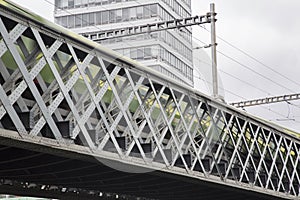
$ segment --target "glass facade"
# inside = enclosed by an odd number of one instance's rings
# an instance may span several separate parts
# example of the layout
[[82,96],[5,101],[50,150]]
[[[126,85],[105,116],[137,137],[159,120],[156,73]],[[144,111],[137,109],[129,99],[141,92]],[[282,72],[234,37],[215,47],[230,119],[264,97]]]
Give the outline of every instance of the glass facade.
[[[142,34],[137,37],[138,36],[131,36],[119,38],[115,38],[109,39],[103,41],[102,44],[109,44],[121,42],[128,42],[137,39],[142,39],[146,40],[150,38],[154,38],[157,39],[165,44],[172,47],[173,48],[179,53],[186,58],[190,60],[192,59],[192,50],[182,42],[177,40],[178,39],[168,32],[164,32],[162,31],[160,32],[148,34]],[[92,38],[95,36],[94,38],[96,38],[96,36],[97,35],[92,35]]]
[[[115,9],[107,11],[108,10],[94,12],[84,13],[75,14],[56,17],[56,23],[68,28],[82,28],[90,26],[109,24],[112,23],[125,22],[142,19],[154,18],[158,18],[162,20],[172,20],[173,18],[165,9],[159,6],[159,4],[149,4],[151,5],[134,6],[136,7]],[[191,31],[189,29],[185,29],[185,31],[179,33],[182,37],[190,43],[192,39]],[[179,32],[179,30],[175,30],[175,32]]]
[[[180,73],[185,74],[187,75],[189,79],[192,79],[193,71],[191,67],[187,65],[179,59],[172,53],[165,48],[159,45],[153,46],[155,45],[150,45],[152,46],[146,46],[122,49],[116,49],[116,51],[124,55],[132,58],[133,59],[140,61],[146,60],[157,59],[167,64],[175,67]],[[161,68],[159,72],[164,72]]]
[[[109,0],[111,1],[103,0],[55,0],[55,4],[57,9],[70,9],[79,8],[92,7],[105,5],[115,3],[127,2],[132,1],[137,1],[135,0]],[[190,16],[190,11],[191,10],[188,10],[182,6],[182,1],[190,9],[191,3],[191,1],[189,0],[175,1],[177,0],[162,0],[162,1],[172,8],[173,12],[174,11],[179,15],[183,17],[187,17]]]
[[[135,26],[141,24],[154,23],[158,21],[163,21],[187,17],[191,16],[191,4],[190,0],[165,0],[159,1],[155,0],[151,1],[139,0],[56,0],[55,19],[57,23],[78,33],[84,35],[88,33],[93,40],[93,34],[97,34],[103,29],[117,29],[121,27]],[[102,44],[119,52],[125,55],[141,62],[148,61],[146,64],[173,78],[189,85],[193,85],[192,40],[192,33],[190,28],[179,29],[164,31],[134,36],[130,36],[119,38],[113,38],[101,41]],[[149,60],[152,60],[152,64],[149,65]],[[147,42],[152,42],[152,44],[147,44]]]

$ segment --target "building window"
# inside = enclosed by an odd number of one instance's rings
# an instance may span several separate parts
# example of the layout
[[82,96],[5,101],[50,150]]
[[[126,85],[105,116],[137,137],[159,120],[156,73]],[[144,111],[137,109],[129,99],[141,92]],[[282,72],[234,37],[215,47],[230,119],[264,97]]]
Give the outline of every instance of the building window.
[[89,14],[82,14],[82,26],[85,27],[89,24],[88,23],[89,19],[88,18]]
[[67,27],[67,18],[68,20],[67,16],[63,16],[62,19],[62,26]]
[[68,0],[68,8],[74,8],[74,0]]
[[95,0],[95,4],[97,5],[101,5],[102,0]]
[[144,58],[147,59],[151,59],[152,58],[152,54],[151,47],[145,47],[144,52]]
[[76,16],[72,15],[68,17],[68,27],[70,28],[74,28],[75,26],[75,17]]
[[109,12],[107,11],[105,11],[100,14],[102,14],[101,18],[102,22],[102,24],[107,24],[109,20]]
[[143,5],[143,10],[144,18],[149,18],[151,14],[150,10],[150,6],[149,5],[145,5],[144,7]]
[[68,1],[62,1],[62,8],[64,9],[68,7]]
[[157,16],[158,12],[158,5],[157,4],[154,4],[150,5],[151,18],[152,17]]
[[108,0],[102,0],[102,5],[104,5],[108,4]]
[[81,27],[82,15],[80,14],[78,15],[76,15],[75,18],[75,26],[76,28]]
[[143,48],[138,48],[137,51],[137,59],[140,60],[144,58],[144,55]]
[[101,24],[101,14],[102,13],[98,12],[96,14],[96,24],[99,25]]
[[95,13],[90,13],[89,16],[89,25],[93,26],[94,24],[95,26]]
[[115,12],[116,16],[116,22],[121,22],[122,20],[122,9],[120,9],[116,10],[116,14]]
[[89,5],[94,6],[96,1],[97,0],[89,0]]
[[137,49],[133,48],[134,49],[130,49],[130,58],[135,59],[137,59]]
[[83,7],[87,7],[88,5],[88,0],[82,0],[82,5]]
[[123,8],[122,11],[123,21],[128,21],[129,19],[129,8]]
[[125,56],[130,57],[130,49],[124,49],[123,54]]
[[81,5],[81,0],[74,0],[75,8],[79,8]]
[[136,15],[137,11],[136,7],[132,7],[134,8],[130,8],[129,12],[129,16],[130,20],[135,19],[136,19]]
[[57,8],[61,9],[62,7],[62,0],[55,0],[55,4]]
[[141,6],[139,7],[137,7],[137,11],[136,15],[138,19],[144,18],[143,17],[143,7]]
[[116,17],[115,10],[111,10],[110,12],[109,10],[109,21],[110,23],[114,23],[116,21]]

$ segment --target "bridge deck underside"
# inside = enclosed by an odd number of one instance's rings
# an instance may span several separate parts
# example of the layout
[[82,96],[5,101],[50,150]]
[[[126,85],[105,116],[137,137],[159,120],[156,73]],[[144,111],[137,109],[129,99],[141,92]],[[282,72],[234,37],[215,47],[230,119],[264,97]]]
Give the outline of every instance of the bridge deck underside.
[[[155,197],[173,194],[178,199],[182,198],[180,192],[190,195],[208,194],[226,196],[227,191],[216,192],[225,185],[235,188],[242,188],[275,197],[299,199],[300,173],[300,148],[299,135],[243,112],[171,80],[154,71],[66,30],[59,27],[4,1],[0,1],[0,128],[17,132],[18,140],[29,137],[28,142],[48,140],[62,148],[67,148],[72,145],[79,149],[86,148],[89,154],[108,155],[110,159],[116,158],[129,164],[158,169],[169,175],[178,174],[181,178],[174,182],[167,177],[162,178],[153,174],[128,175],[107,168],[89,166],[85,173],[103,170],[108,173],[102,174],[104,182],[91,181],[90,186],[114,190],[118,192],[134,191],[138,195],[158,188],[159,193]],[[0,178],[12,176],[16,178],[27,177],[37,181],[42,180],[52,181],[65,177],[62,182],[74,183],[74,186],[89,186],[84,182],[80,184],[80,179],[67,178],[67,175],[76,177],[81,171],[58,173],[54,170],[82,167],[86,164],[72,160],[61,160],[57,157],[52,157],[47,154],[29,156],[30,152],[25,151],[24,160],[20,160],[23,156],[18,157],[17,149],[12,148],[7,150],[3,149],[3,170]],[[182,177],[200,182],[204,186],[203,190],[183,181]],[[215,190],[207,188],[202,181],[219,183]],[[14,163],[7,162],[10,150],[17,157]],[[38,162],[43,160],[55,163],[48,166],[40,167]],[[45,177],[37,175],[39,170],[43,173],[48,170],[52,173]],[[126,175],[129,184],[122,182]],[[130,162],[139,157],[139,163]],[[22,170],[27,165],[34,167]],[[110,180],[105,180],[110,176],[114,178]],[[237,195],[242,195],[237,190]]]
[[[128,173],[113,169],[104,165],[93,157],[68,152],[58,151],[48,154],[49,147],[32,147],[38,151],[27,150],[33,145],[27,144],[21,148],[4,145],[0,145],[0,175],[1,179],[0,186],[0,192],[22,195],[29,195],[41,197],[68,199],[105,199],[109,194],[110,198],[118,193],[119,199],[136,199],[136,197],[142,197],[146,199],[168,199],[172,200],[189,199],[202,199],[209,200],[222,199],[226,200],[238,199],[253,200],[257,199],[264,200],[276,200],[277,198],[257,193],[234,188],[223,185],[190,179],[181,176],[169,174],[157,171],[146,173]],[[104,196],[99,197],[100,191]],[[130,168],[135,166],[126,166]],[[67,154],[67,157],[62,156]],[[67,189],[64,192],[63,188]],[[73,193],[75,191],[80,193]],[[25,147],[29,148],[23,149]]]

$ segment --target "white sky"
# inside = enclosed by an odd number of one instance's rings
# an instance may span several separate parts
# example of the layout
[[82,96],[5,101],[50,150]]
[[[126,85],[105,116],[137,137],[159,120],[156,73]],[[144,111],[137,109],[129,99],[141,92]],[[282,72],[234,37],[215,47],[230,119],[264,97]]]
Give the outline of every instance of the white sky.
[[[251,59],[240,52],[227,45],[219,39],[217,39],[219,51],[237,60],[242,63],[244,67],[231,61],[220,54],[218,56],[218,65],[225,89],[231,92],[226,92],[226,102],[234,102],[246,99],[261,98],[274,95],[281,95],[293,93],[300,93],[300,65],[300,41],[299,37],[300,29],[300,12],[298,12],[300,5],[300,0],[254,0],[248,1],[228,0],[224,1],[218,0],[192,0],[193,6],[193,15],[202,15],[209,11],[209,4],[215,1],[217,16],[217,35],[246,52],[271,68],[292,80],[291,81],[277,74]],[[300,101],[292,101],[296,106],[285,103],[264,106],[264,109],[260,106],[253,108],[247,108],[247,111],[281,124],[289,128],[294,129],[300,132]],[[53,21],[53,9],[54,0],[11,0],[14,2],[52,21]],[[193,27],[194,33],[194,37],[203,41],[209,43],[209,33],[199,27]],[[286,88],[277,85],[266,79],[261,77],[245,68],[246,65],[252,69]],[[244,80],[255,86],[255,87],[250,86],[223,73],[225,72]],[[206,53],[211,54],[208,48]],[[209,30],[209,25],[204,26]],[[231,93],[238,95],[234,97]],[[280,115],[275,114],[274,112],[280,113]],[[287,117],[292,120],[286,120]],[[200,42],[199,46],[203,46]]]

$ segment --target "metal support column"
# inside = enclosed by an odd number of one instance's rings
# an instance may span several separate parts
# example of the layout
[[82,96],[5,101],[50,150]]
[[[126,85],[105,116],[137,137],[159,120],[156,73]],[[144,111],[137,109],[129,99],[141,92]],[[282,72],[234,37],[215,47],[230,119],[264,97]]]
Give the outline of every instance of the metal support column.
[[215,24],[216,20],[215,17],[216,15],[215,10],[215,6],[213,2],[212,4],[210,4],[211,23],[211,44],[212,62],[212,72],[213,90],[213,97],[217,99],[219,98],[218,85],[218,81],[217,66],[217,62],[216,47],[217,43],[216,42],[216,29]]

